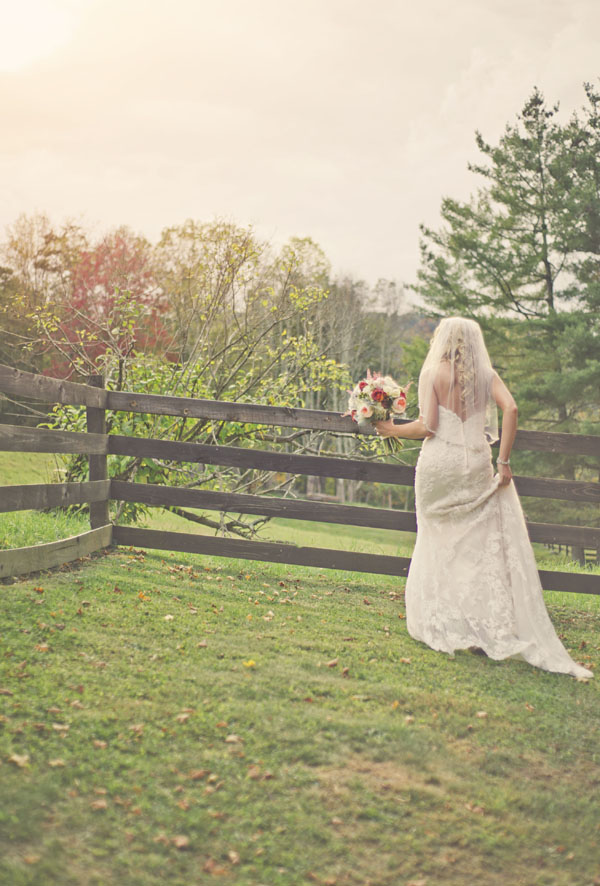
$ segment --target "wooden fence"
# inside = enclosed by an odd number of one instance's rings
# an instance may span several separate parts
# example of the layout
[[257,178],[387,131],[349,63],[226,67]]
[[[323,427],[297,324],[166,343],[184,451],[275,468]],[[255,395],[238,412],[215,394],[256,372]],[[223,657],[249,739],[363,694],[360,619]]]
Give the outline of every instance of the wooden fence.
[[[104,390],[99,376],[86,385],[43,377],[0,365],[0,392],[41,402],[86,406],[88,432],[80,433],[0,424],[0,451],[85,454],[89,459],[89,482],[0,487],[0,511],[42,509],[89,502],[91,530],[73,538],[26,548],[0,551],[0,577],[24,574],[63,564],[113,544],[402,576],[408,575],[409,558],[174,532],[167,532],[109,523],[109,501],[137,502],[153,506],[183,506],[224,512],[241,513],[415,532],[417,523],[414,512],[175,487],[108,480],[107,456],[125,455],[213,465],[263,469],[291,474],[350,479],[413,486],[414,467],[327,456],[318,456],[106,434],[105,410],[121,411],[337,432],[357,433],[356,425],[338,413]],[[600,436],[518,430],[514,449],[587,455],[600,459]],[[600,483],[520,476],[514,478],[519,495],[600,504]],[[547,523],[527,523],[530,540],[600,549],[600,528]],[[540,570],[543,588],[586,594],[600,594],[600,575]]]

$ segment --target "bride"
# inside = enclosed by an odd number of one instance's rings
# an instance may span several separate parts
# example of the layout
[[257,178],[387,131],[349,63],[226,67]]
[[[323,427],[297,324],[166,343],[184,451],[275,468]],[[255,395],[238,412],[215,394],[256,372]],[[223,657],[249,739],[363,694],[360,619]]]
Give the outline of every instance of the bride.
[[[406,587],[406,625],[411,636],[446,654],[475,647],[494,659],[519,658],[545,670],[569,674],[582,679],[594,676],[591,671],[573,661],[555,632],[544,603],[542,590],[520,503],[512,479],[509,459],[517,428],[517,407],[510,392],[492,367],[479,325],[472,320],[453,316],[442,320],[436,329],[419,378],[419,420],[396,426],[392,420],[374,423],[379,435],[425,440],[416,466],[415,491],[418,533]],[[498,439],[497,406],[503,411],[502,433],[496,475],[493,471],[490,444]]]

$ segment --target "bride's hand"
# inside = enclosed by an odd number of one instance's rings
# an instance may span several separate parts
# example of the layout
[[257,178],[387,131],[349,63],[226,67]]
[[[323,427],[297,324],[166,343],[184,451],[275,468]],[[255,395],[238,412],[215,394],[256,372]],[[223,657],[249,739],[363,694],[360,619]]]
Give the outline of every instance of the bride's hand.
[[497,463],[497,469],[499,477],[499,487],[506,486],[510,483],[512,477],[512,473],[509,465]]
[[373,423],[373,427],[374,426],[379,436],[385,437],[396,436],[396,427],[392,418],[385,421],[377,421]]

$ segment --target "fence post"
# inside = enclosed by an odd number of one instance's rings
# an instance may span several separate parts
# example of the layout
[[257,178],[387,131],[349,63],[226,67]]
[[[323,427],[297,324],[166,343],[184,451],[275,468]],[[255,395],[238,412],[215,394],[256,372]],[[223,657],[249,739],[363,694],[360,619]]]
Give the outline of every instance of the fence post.
[[[106,434],[106,409],[86,406],[87,431],[93,433]],[[91,502],[89,506],[90,525],[93,529],[109,524],[109,504],[108,499],[104,501]],[[89,455],[89,481],[108,480],[107,455]],[[90,375],[87,381],[90,386],[104,388],[104,380],[102,375]]]

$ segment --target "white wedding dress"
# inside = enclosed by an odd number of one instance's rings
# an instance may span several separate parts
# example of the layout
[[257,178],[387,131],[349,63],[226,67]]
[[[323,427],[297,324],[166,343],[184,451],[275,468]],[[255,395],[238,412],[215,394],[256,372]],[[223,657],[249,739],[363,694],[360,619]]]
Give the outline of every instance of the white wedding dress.
[[406,587],[407,628],[411,636],[437,650],[452,654],[457,649],[480,647],[491,659],[520,658],[542,669],[587,678],[594,676],[591,671],[573,661],[557,636],[545,606],[536,564],[519,499],[513,483],[501,488],[493,471],[490,446],[477,424],[482,418],[476,414],[465,422],[453,411],[439,405],[438,424],[434,436],[425,439],[417,464],[415,487],[418,533]]

